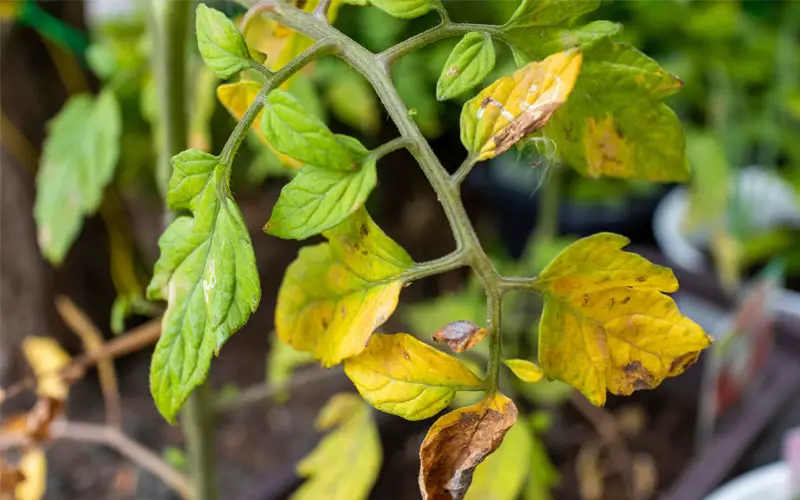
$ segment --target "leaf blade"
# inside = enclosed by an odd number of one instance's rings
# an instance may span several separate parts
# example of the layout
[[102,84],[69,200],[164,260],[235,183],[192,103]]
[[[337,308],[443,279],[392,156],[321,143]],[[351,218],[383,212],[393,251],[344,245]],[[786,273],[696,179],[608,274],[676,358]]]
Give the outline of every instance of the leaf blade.
[[530,361],[518,359],[512,359],[508,360],[504,360],[504,364],[522,381],[531,383],[534,382],[538,382],[543,376],[543,372],[540,367]]
[[453,98],[469,90],[477,85],[491,72],[495,64],[495,51],[492,39],[489,35],[473,32],[465,35],[454,48],[447,60],[437,83],[437,100],[441,101]]
[[219,78],[226,79],[243,70],[250,68],[254,63],[250,58],[250,53],[244,38],[235,25],[225,14],[202,3],[197,6],[196,13],[196,28],[198,48],[205,63]]

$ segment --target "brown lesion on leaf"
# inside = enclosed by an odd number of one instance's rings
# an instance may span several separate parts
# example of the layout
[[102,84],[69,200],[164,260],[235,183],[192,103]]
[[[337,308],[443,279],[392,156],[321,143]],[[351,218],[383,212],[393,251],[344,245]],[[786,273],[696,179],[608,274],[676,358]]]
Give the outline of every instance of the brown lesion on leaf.
[[631,298],[632,297],[628,296],[623,299],[622,298],[621,304],[624,305],[628,303],[631,299]]
[[634,360],[623,367],[623,373],[626,383],[628,391],[627,390],[626,395],[631,393],[636,390],[651,389],[658,385],[655,377],[644,367],[640,361]]
[[492,138],[495,144],[495,156],[499,156],[521,140],[539,130],[545,126],[555,111],[563,105],[565,101],[551,101],[553,102],[535,103],[530,106],[499,133]]
[[433,334],[433,341],[446,343],[454,352],[461,352],[470,349],[482,341],[487,336],[488,331],[471,321],[463,320],[459,320],[446,325]]
[[584,152],[588,166],[588,174],[593,177],[604,175],[616,177],[630,177],[633,173],[633,152],[632,147],[626,139],[623,133],[616,125],[611,115],[600,118],[588,118],[585,135],[583,140],[584,146]]
[[358,230],[359,234],[362,238],[366,238],[369,234],[369,228],[365,225],[367,224],[359,223],[358,226]]
[[677,375],[684,372],[688,367],[695,363],[699,356],[700,352],[691,352],[675,358],[670,365],[668,373],[672,376]]

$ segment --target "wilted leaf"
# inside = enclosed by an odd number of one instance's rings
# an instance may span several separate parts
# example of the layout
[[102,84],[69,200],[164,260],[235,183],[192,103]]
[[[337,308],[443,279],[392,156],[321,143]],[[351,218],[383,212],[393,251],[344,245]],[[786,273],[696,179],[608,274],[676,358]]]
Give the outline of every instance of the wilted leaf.
[[378,409],[411,420],[420,420],[433,416],[448,405],[458,390],[483,390],[483,382],[460,361],[404,333],[396,334],[374,334],[363,352],[344,361],[345,372],[352,381],[364,399]]
[[379,436],[369,408],[354,394],[338,394],[331,398],[318,416],[317,427],[321,430],[335,429],[322,439],[315,449],[297,465],[298,475],[309,479],[291,496],[291,500],[361,500],[367,498],[380,470],[382,455]]
[[539,363],[548,378],[561,380],[575,386],[595,405],[605,404],[606,390],[618,395],[630,395],[634,390],[655,388],[667,377],[678,375],[696,360],[702,350],[710,345],[711,340],[696,323],[681,314],[673,300],[661,292],[675,292],[679,285],[669,269],[652,264],[642,257],[620,250],[630,242],[627,238],[609,233],[601,233],[577,241],[561,253],[538,277],[535,288],[544,295],[545,304],[539,328]]
[[322,122],[310,115],[290,93],[277,89],[269,94],[262,113],[261,129],[267,141],[280,152],[302,162],[321,167],[338,170],[352,170],[358,167],[358,159],[353,157],[347,146],[338,139]]
[[466,493],[465,500],[513,500],[517,499],[531,470],[531,455],[533,443],[533,435],[524,421],[519,424],[512,426],[507,433],[501,445],[481,464],[475,470],[472,483]]
[[506,433],[516,421],[518,412],[513,402],[502,394],[498,393],[475,405],[459,409],[440,417],[429,430],[421,446],[420,455],[421,466],[419,478],[419,483],[423,500],[462,499],[472,481],[474,470],[486,457],[497,449]]
[[250,53],[244,38],[233,22],[223,13],[202,3],[197,6],[196,13],[196,28],[198,48],[207,66],[213,70],[218,77],[226,79],[241,71],[249,68],[253,63],[250,58]]
[[50,438],[50,424],[62,415],[65,401],[45,396],[39,398],[34,406],[26,413],[15,414],[4,418],[0,431],[1,436],[11,436],[26,444],[38,444]]
[[46,488],[47,465],[44,451],[38,448],[26,450],[19,462],[19,470],[24,479],[15,486],[15,492],[16,500],[38,500],[43,498]]
[[506,28],[521,27],[544,26],[562,24],[570,25],[576,18],[598,8],[601,0],[523,0],[505,26]]
[[282,341],[276,336],[272,336],[272,340],[267,362],[267,372],[266,374],[268,386],[276,392],[275,400],[280,403],[288,397],[288,390],[286,387],[290,380],[294,372],[298,367],[312,363],[314,359],[311,353],[297,350],[290,345]]
[[[235,83],[220,85],[217,89],[217,96],[219,100],[223,105],[237,120],[241,120],[249,107],[253,103],[263,85],[255,81],[247,80],[242,80]],[[267,140],[263,133],[261,126],[261,119],[263,115],[263,109],[257,115],[251,127],[251,128],[266,146],[277,155],[282,164],[294,168],[299,168],[304,164],[287,155],[279,153]]]
[[333,170],[312,165],[305,165],[293,179],[282,190],[279,198],[273,209],[272,216],[264,228],[266,232],[278,237],[302,240],[334,227],[363,206],[377,182],[376,159],[368,159],[369,152],[355,139],[344,136],[337,136],[337,140],[349,148],[351,156],[359,162],[359,167],[353,171]]
[[411,19],[422,16],[434,8],[434,0],[368,0],[369,3],[394,17],[405,19]]
[[518,359],[512,359],[510,360],[505,360],[504,363],[519,379],[525,382],[538,382],[543,376],[542,369],[538,366],[530,361]]
[[436,95],[439,101],[455,97],[480,84],[493,69],[495,62],[495,51],[491,36],[480,33],[467,33],[454,48],[447,60],[437,83]]
[[162,322],[162,333],[152,358],[150,384],[156,405],[167,420],[172,421],[193,389],[204,381],[213,355],[218,353],[228,338],[243,325],[258,306],[261,294],[259,278],[249,234],[238,207],[229,194],[225,169],[214,155],[189,149],[173,157],[173,173],[167,196],[168,207],[173,210],[191,211],[192,216],[181,216],[174,220],[159,239],[161,255],[155,266],[153,278],[148,288],[148,298],[165,300],[169,303]]
[[373,331],[389,317],[396,307],[400,291],[404,283],[403,275],[413,267],[414,263],[406,252],[382,232],[362,208],[337,226],[323,234],[329,242],[301,249],[298,257],[288,268],[279,292],[276,311],[276,329],[279,337],[299,350],[310,351],[328,367],[364,350]]
[[583,174],[594,178],[604,175],[614,177],[643,179],[662,182],[687,180],[689,172],[685,158],[683,129],[677,117],[660,99],[679,90],[682,85],[680,80],[660,68],[657,63],[629,45],[606,41],[585,52],[586,62],[570,99],[542,132],[545,136],[555,141],[557,151],[565,162]]
[[24,338],[22,349],[28,363],[31,367],[37,380],[37,391],[38,395],[54,399],[63,402],[67,397],[69,387],[61,375],[61,370],[70,364],[71,358],[55,339],[50,337],[31,337]]
[[94,213],[99,207],[106,185],[112,180],[119,156],[121,132],[121,114],[114,92],[106,90],[96,98],[84,94],[71,97],[50,124],[36,179],[37,190],[34,211],[39,246],[46,259],[56,265],[60,264],[79,233],[85,217]]
[[488,330],[482,328],[473,322],[466,320],[460,320],[449,323],[434,333],[433,340],[437,342],[444,342],[454,351],[459,353],[469,349],[480,343],[488,334]]
[[505,152],[515,144],[544,126],[556,110],[563,105],[570,93],[581,68],[582,56],[577,49],[553,55],[542,61],[529,64],[508,76],[500,78],[464,105],[461,116],[461,139],[466,149],[480,160],[492,158]]

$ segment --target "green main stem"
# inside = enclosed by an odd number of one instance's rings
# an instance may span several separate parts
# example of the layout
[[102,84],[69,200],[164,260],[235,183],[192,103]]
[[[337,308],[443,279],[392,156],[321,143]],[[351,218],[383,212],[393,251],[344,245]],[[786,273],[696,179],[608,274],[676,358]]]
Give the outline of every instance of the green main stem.
[[490,307],[487,322],[490,329],[490,360],[487,376],[489,393],[494,393],[498,387],[498,376],[501,357],[500,326],[500,312],[503,293],[508,288],[483,249],[461,200],[459,184],[460,178],[452,179],[409,114],[408,110],[395,88],[389,72],[391,63],[403,55],[442,38],[474,30],[478,27],[485,31],[492,27],[475,25],[452,24],[446,20],[438,27],[423,33],[381,54],[374,54],[321,19],[285,3],[273,1],[258,4],[251,9],[247,16],[263,13],[277,22],[321,43],[331,45],[333,53],[351,65],[370,82],[399,131],[402,138],[408,141],[407,147],[419,164],[437,195],[453,232],[457,249],[449,258],[453,258],[453,267],[468,265],[475,271],[487,292]]
[[[155,42],[155,74],[159,92],[160,124],[160,144],[161,150],[157,171],[157,182],[162,195],[165,199],[172,171],[171,157],[187,148],[188,122],[188,110],[186,98],[187,82],[187,46],[193,1],[151,0],[153,31]],[[217,500],[216,465],[214,448],[215,428],[213,404],[214,400],[213,389],[208,382],[197,388],[187,401],[182,412],[182,422],[196,500]],[[165,226],[175,216],[165,206]]]

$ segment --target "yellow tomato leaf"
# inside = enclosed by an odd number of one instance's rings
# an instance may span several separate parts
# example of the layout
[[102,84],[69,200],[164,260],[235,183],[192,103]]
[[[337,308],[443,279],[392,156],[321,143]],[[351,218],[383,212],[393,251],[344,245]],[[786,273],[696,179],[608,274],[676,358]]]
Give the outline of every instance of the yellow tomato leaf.
[[446,407],[453,398],[458,390],[481,390],[484,382],[472,372],[461,361],[434,348],[405,333],[394,334],[374,334],[365,350],[359,355],[346,359],[344,363],[345,372],[352,381],[364,399],[378,409],[411,420],[419,420],[431,417]]
[[478,160],[486,160],[502,154],[515,144],[544,126],[556,110],[563,105],[572,90],[581,68],[582,54],[576,48],[549,56],[542,61],[530,63],[512,74],[500,78],[464,105],[461,116],[461,140],[469,152],[476,155]]
[[454,351],[459,353],[469,349],[480,343],[488,334],[488,330],[480,327],[472,321],[464,320],[460,320],[449,323],[434,333],[433,340],[437,342],[444,342]]
[[38,500],[42,498],[46,490],[46,473],[47,469],[46,458],[44,452],[38,448],[27,450],[19,461],[19,470],[25,478],[15,486],[15,496],[16,500]]
[[629,242],[628,238],[608,233],[600,233],[577,241],[559,254],[537,278],[535,286],[545,297],[545,305],[539,328],[539,363],[546,377],[566,382],[578,389],[595,405],[604,405],[607,391],[619,395],[630,395],[634,390],[656,388],[665,378],[682,373],[713,340],[695,323],[681,314],[672,298],[661,292],[675,292],[679,286],[671,270],[653,264],[640,256],[622,250]]
[[33,370],[37,381],[37,391],[39,395],[62,401],[66,399],[68,391],[68,386],[62,378],[60,371],[70,363],[70,357],[55,339],[47,337],[37,337],[31,336],[25,338],[22,348],[27,361]]
[[362,207],[339,225],[323,233],[329,242],[301,249],[298,258],[288,267],[278,295],[276,311],[276,328],[279,338],[301,351],[311,351],[325,366],[331,366],[364,350],[374,330],[386,321],[396,308],[400,291],[405,283],[404,276],[415,265],[409,255],[377,226]]
[[518,359],[504,360],[504,362],[509,369],[521,380],[525,382],[538,382],[543,376],[542,369],[538,366],[530,361]]
[[335,429],[322,439],[315,449],[299,463],[297,469],[300,476],[309,479],[291,496],[291,500],[361,500],[367,498],[379,472],[382,460],[382,453],[377,428],[371,416],[371,410],[356,395],[343,393],[332,397],[318,416],[317,427],[321,430]]
[[[251,80],[243,80],[233,83],[220,85],[217,89],[217,96],[219,100],[235,119],[240,121],[251,104],[252,104],[262,87],[261,83]],[[251,127],[259,138],[279,159],[282,164],[294,168],[298,169],[304,164],[291,157],[280,153],[268,142],[264,136],[260,125],[263,114],[263,109],[258,114]]]
[[497,450],[475,469],[472,482],[465,496],[465,500],[514,500],[518,498],[531,468],[533,437],[532,433],[526,422],[520,422],[520,425],[515,425],[508,431],[504,440]]
[[511,400],[502,394],[496,393],[478,404],[456,410],[441,417],[431,426],[422,444],[420,451],[420,467],[419,483],[423,500],[461,499],[471,484],[474,469],[499,447],[506,433],[516,421],[518,413],[517,408]]

